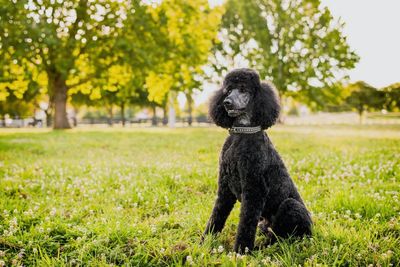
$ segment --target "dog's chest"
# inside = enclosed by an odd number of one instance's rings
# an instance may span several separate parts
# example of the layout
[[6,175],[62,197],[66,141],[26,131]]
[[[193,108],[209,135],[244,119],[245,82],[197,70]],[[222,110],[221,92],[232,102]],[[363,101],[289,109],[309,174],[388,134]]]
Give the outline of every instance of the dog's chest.
[[233,146],[229,147],[222,156],[221,161],[222,174],[226,180],[230,190],[234,193],[238,200],[241,201],[242,187],[243,182],[240,175],[239,169],[243,167],[241,163],[241,156],[238,149]]

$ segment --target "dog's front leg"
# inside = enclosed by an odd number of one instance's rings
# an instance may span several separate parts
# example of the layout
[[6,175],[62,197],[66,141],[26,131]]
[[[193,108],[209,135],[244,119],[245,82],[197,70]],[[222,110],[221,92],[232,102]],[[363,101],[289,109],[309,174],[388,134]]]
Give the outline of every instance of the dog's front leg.
[[220,232],[223,228],[227,218],[229,215],[236,201],[236,197],[234,195],[230,190],[228,186],[225,181],[220,181],[218,188],[218,193],[212,213],[208,222],[204,233],[202,239],[203,239],[205,234],[211,233],[214,234]]
[[264,205],[264,197],[265,195],[261,187],[253,186],[244,190],[242,196],[242,202],[241,206],[240,217],[234,250],[239,253],[244,253],[250,251],[254,248],[254,244],[256,232],[257,225]]

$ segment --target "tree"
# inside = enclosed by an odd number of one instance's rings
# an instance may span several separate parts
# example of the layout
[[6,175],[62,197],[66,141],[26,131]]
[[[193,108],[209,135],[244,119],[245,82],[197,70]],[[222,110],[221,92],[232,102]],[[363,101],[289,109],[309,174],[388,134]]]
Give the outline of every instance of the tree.
[[345,70],[353,68],[359,57],[351,50],[342,32],[343,24],[340,20],[335,22],[328,8],[322,8],[319,0],[268,0],[264,1],[258,0],[227,0],[226,5],[226,11],[223,17],[219,37],[221,41],[214,46],[214,55],[210,62],[218,77],[211,78],[218,78],[224,75],[229,68],[241,66],[247,66],[257,69],[262,77],[274,83],[278,89],[281,97],[292,96],[307,102],[314,107],[324,106],[326,99],[335,95],[335,91],[330,92],[341,79],[346,77]]
[[[190,1],[178,0],[166,0],[161,2],[152,12],[154,19],[158,22],[160,31],[163,37],[159,39],[164,52],[146,78],[146,83],[149,93],[149,100],[161,104],[169,94],[168,106],[173,109],[174,97],[170,92],[187,91],[194,83],[195,76],[202,73],[202,66],[207,63],[209,53],[214,41],[216,40],[217,32],[223,11],[221,7],[211,8],[207,0]],[[170,125],[173,124],[174,118],[169,118]],[[175,114],[172,109],[168,114]]]
[[384,108],[389,111],[399,111],[400,109],[400,83],[395,83],[393,84],[388,86],[382,89],[383,92],[385,96],[385,99]]
[[8,114],[15,117],[24,117],[33,113],[34,109],[38,107],[39,94],[41,93],[40,86],[36,80],[40,77],[30,63],[25,61],[19,62],[15,60],[10,63],[9,59],[6,65],[4,60],[8,55],[3,54],[3,59],[0,63],[0,115],[2,115],[4,126],[5,115]]
[[362,81],[357,82],[349,85],[347,88],[348,91],[351,92],[349,96],[345,100],[347,104],[358,112],[360,120],[361,125],[363,121],[363,116],[366,111],[379,110],[383,108],[384,102],[384,93],[381,91],[379,91],[374,87]]
[[188,125],[191,126],[193,122],[193,108],[194,103],[193,96],[194,91],[200,89],[202,78],[199,74],[192,74],[191,77],[193,78],[187,80],[184,91],[183,91],[185,95],[187,103],[188,119]]
[[37,67],[39,72],[44,71],[48,82],[48,92],[51,106],[54,106],[54,128],[69,128],[66,111],[68,91],[92,78],[85,70],[77,69],[77,60],[86,60],[88,65],[93,64],[96,58],[100,59],[114,47],[116,37],[123,25],[127,13],[127,3],[108,0],[102,1],[98,0],[90,1],[86,0],[72,1],[33,1],[23,0],[21,1],[3,1],[0,11],[2,34],[1,43],[2,49],[8,53],[12,59],[29,61]]
[[3,100],[0,99],[0,113],[2,120],[2,125],[5,126],[5,119],[7,114],[11,116],[16,117],[23,118],[24,116],[31,115],[35,108],[35,104],[31,101],[35,95],[31,95],[32,91],[36,90],[35,86],[36,85],[32,83],[27,85],[28,89],[23,92],[22,94],[18,93],[18,90],[12,90],[9,86],[2,90],[6,95],[7,93],[7,98]]

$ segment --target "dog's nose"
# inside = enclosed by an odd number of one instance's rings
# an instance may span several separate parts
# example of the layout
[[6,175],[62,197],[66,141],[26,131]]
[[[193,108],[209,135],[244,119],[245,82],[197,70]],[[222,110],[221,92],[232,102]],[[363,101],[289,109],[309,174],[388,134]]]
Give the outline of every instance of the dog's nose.
[[232,100],[228,98],[227,98],[223,101],[223,105],[227,108],[231,108],[233,105]]

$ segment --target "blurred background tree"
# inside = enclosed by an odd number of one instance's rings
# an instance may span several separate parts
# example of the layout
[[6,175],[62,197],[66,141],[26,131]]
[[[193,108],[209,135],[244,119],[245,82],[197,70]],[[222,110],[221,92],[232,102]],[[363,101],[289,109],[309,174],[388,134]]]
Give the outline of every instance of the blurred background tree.
[[171,99],[167,102],[170,109],[169,116],[170,125],[173,126],[175,119],[175,112],[173,109],[176,92],[185,92],[188,101],[192,102],[191,92],[200,85],[196,80],[196,76],[202,75],[203,71],[201,67],[207,63],[209,52],[216,39],[223,10],[221,7],[211,8],[207,0],[188,1],[180,0],[164,0],[157,8],[152,11],[153,18],[158,21],[159,28],[165,38],[161,42],[163,51],[165,51],[164,56],[159,58],[158,63],[149,74],[146,79],[146,83],[149,93],[149,99],[160,104],[164,101],[166,97]]
[[384,108],[389,111],[399,111],[400,109],[400,83],[395,83],[393,84],[388,86],[382,89],[384,93],[384,99],[385,103],[384,104]]
[[351,50],[342,31],[344,24],[340,21],[335,21],[327,8],[322,8],[319,0],[292,0],[288,1],[274,0],[263,1],[255,0],[242,1],[238,0],[227,0],[226,5],[226,11],[223,16],[220,34],[220,41],[214,48],[213,66],[219,78],[239,61],[245,60],[249,66],[258,70],[263,78],[272,81],[276,86],[282,98],[286,96],[293,96],[307,103],[313,108],[322,107],[338,94],[335,92],[341,88],[337,86],[338,81],[346,77],[346,70],[352,69],[358,60],[358,56]]
[[222,5],[212,7],[208,0],[185,1],[181,0],[148,1],[86,0],[46,1],[21,0],[15,2],[0,0],[0,115],[25,116],[40,108],[46,113],[47,125],[53,120],[53,128],[70,128],[67,116],[67,105],[76,112],[87,107],[107,110],[110,126],[115,115],[125,126],[126,120],[126,111],[136,107],[145,107],[151,110],[153,126],[158,123],[157,110],[162,109],[163,125],[169,121],[172,127],[175,119],[178,94],[184,94],[186,101],[187,122],[190,126],[193,121],[193,112],[198,113],[194,103],[194,93],[202,90],[207,80],[220,83],[223,76],[233,67],[249,66],[258,70],[262,78],[273,82],[279,91],[283,103],[304,103],[312,110],[339,111],[353,109],[362,115],[365,110],[399,111],[399,85],[394,84],[378,90],[360,81],[347,87],[347,71],[353,68],[359,59],[348,43],[343,33],[343,21],[334,20],[329,10],[321,5],[320,0],[247,0],[226,0]]
[[345,89],[351,93],[344,101],[359,114],[360,124],[363,123],[363,116],[366,111],[381,110],[384,106],[384,91],[379,91],[374,87],[370,85],[363,81],[358,81],[358,82],[351,84]]
[[[88,81],[93,78],[91,69],[96,60],[101,64],[102,58],[115,47],[115,41],[122,28],[130,7],[128,2],[78,0],[80,1],[19,1],[15,2],[4,1],[0,12],[3,32],[2,41],[2,48],[13,60],[30,62],[37,67],[39,72],[44,71],[47,77],[48,83],[49,106],[54,109],[54,129],[70,127],[67,117],[66,109],[69,90]],[[85,61],[84,68],[77,68],[77,61]],[[124,55],[113,52],[114,59]],[[102,68],[108,68],[104,64]]]

